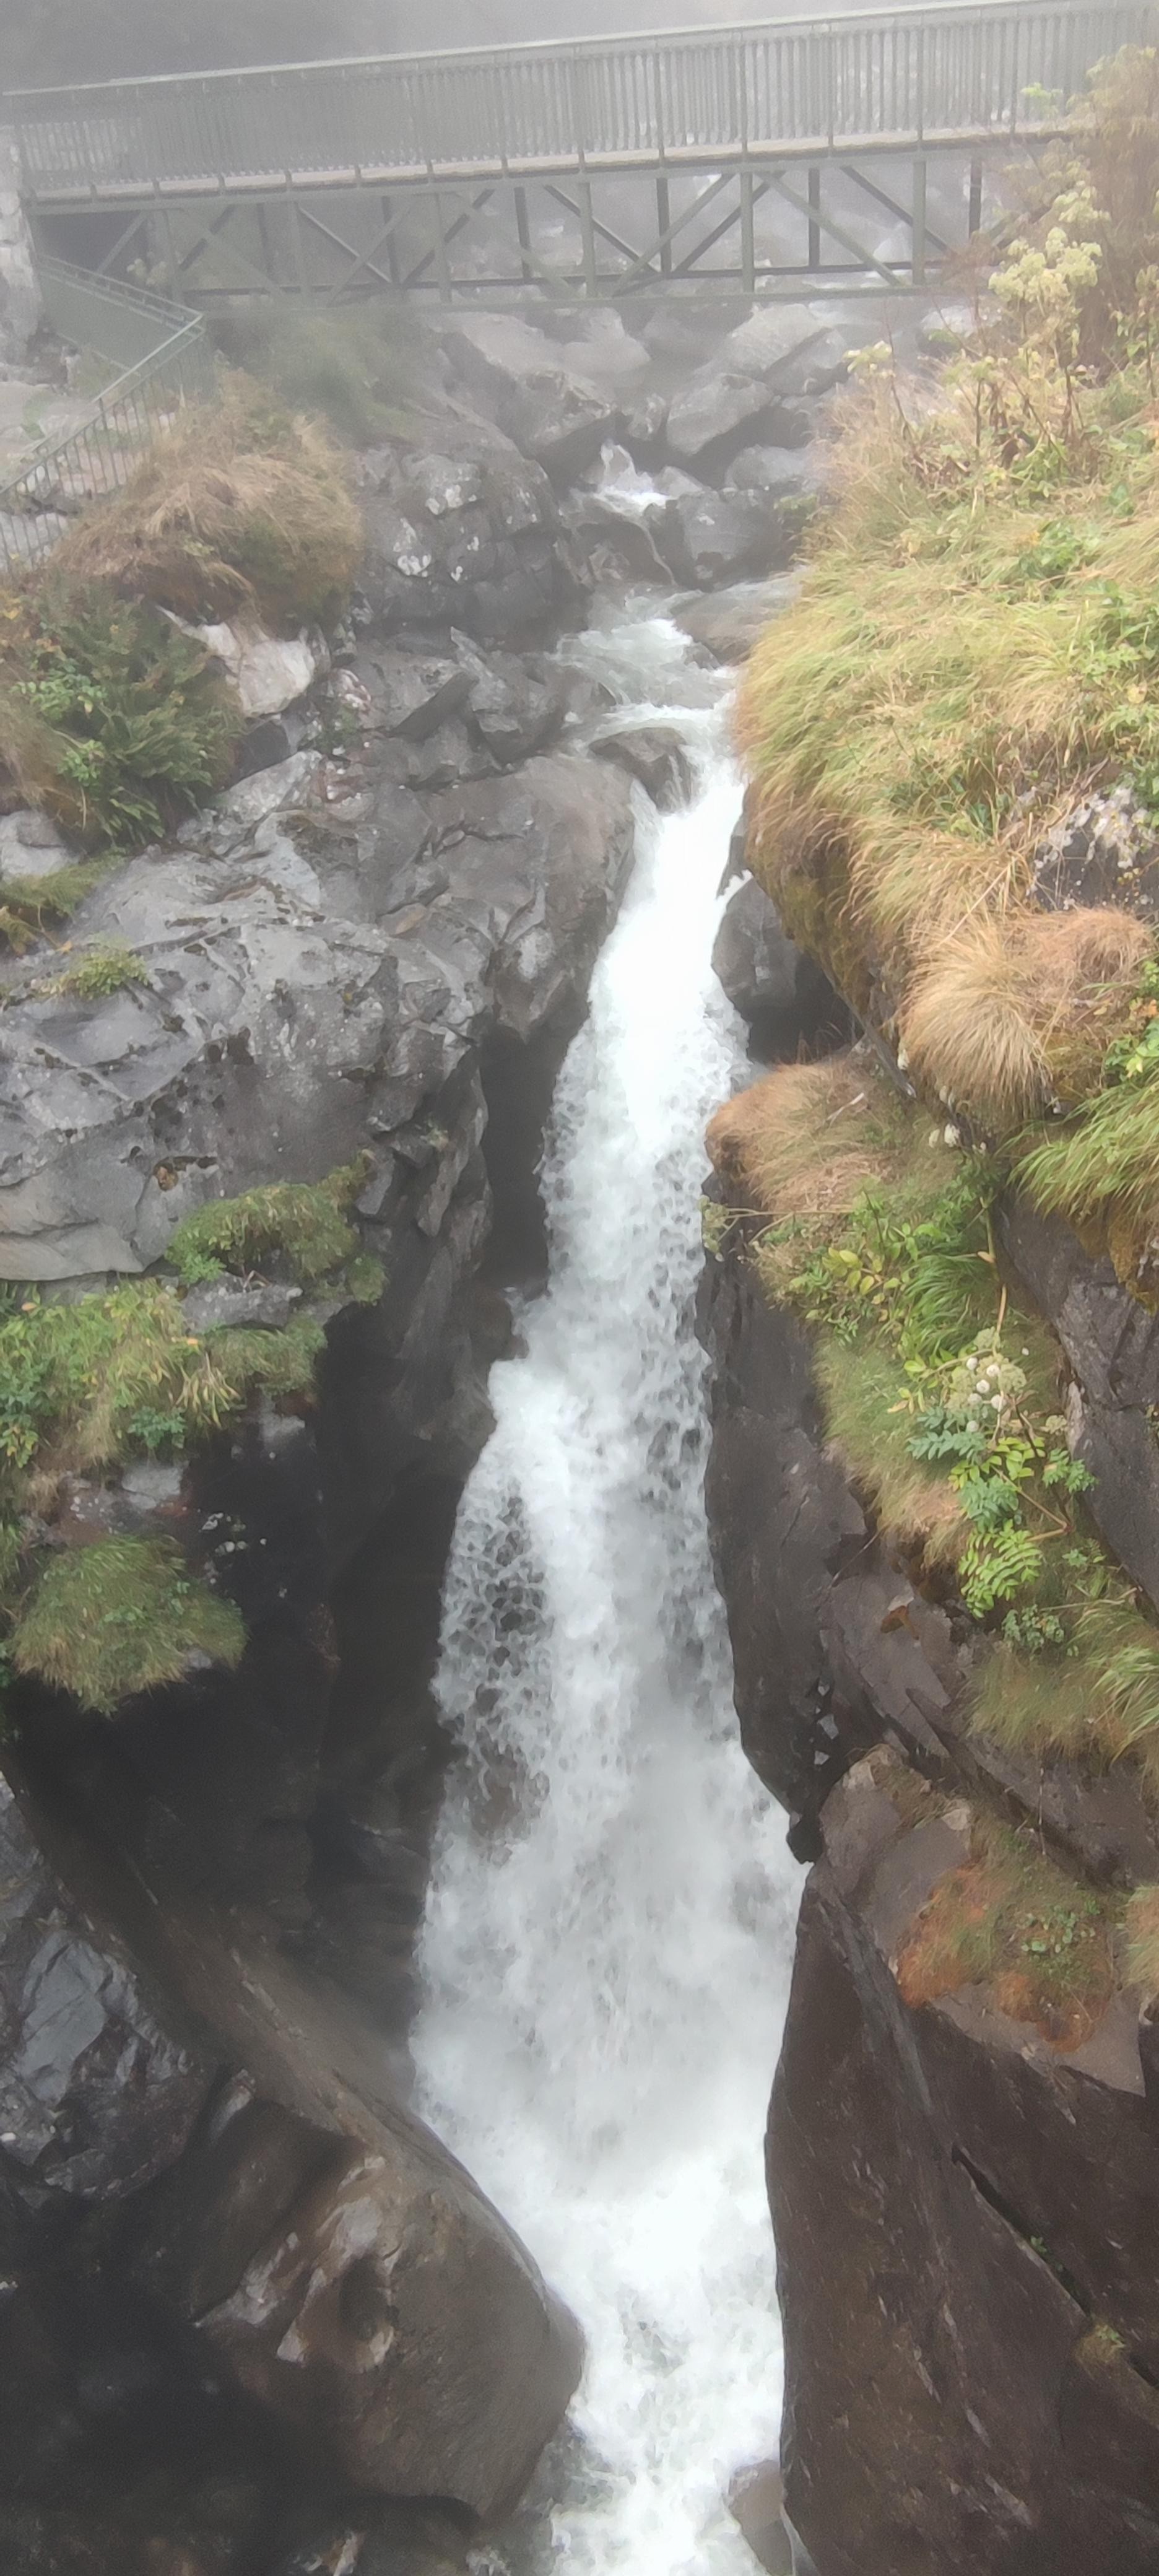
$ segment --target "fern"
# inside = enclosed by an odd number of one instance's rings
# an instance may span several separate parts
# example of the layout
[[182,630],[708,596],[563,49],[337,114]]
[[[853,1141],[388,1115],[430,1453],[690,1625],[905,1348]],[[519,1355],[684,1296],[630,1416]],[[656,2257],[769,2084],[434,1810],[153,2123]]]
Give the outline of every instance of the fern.
[[1042,1546],[1020,1522],[970,1539],[963,1553],[960,1566],[962,1602],[973,1617],[983,1619],[999,1605],[1034,1589],[1042,1578],[1044,1567]]

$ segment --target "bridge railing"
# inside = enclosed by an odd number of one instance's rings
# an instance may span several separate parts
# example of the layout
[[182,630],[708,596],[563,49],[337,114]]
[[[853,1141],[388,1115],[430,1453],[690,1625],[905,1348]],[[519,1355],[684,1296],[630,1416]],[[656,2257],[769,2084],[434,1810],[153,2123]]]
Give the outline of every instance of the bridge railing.
[[217,380],[203,316],[150,294],[97,278],[59,261],[44,259],[37,266],[45,312],[62,337],[113,362],[131,360],[93,404],[90,414],[66,440],[37,447],[19,474],[0,486],[0,572],[12,574],[40,560],[53,547],[70,515],[125,485],[145,449],[186,402],[210,396]]
[[1028,91],[1072,95],[1092,62],[1124,42],[1144,40],[1157,23],[1149,0],[980,0],[980,5],[901,9],[826,20],[784,20],[709,30],[168,77],[9,94],[29,195],[55,203],[266,181],[322,184],[331,175],[398,176],[707,157],[781,148],[1011,134],[1046,122],[1042,104],[1027,106]]

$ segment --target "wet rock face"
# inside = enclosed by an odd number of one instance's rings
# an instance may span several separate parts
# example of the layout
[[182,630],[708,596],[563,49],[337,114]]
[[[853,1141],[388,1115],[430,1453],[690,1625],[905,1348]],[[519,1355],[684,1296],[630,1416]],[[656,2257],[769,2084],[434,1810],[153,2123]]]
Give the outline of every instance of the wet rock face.
[[790,2014],[770,2118],[769,2170],[788,2361],[783,2457],[787,2511],[822,2576],[857,2576],[880,2566],[907,2576],[1057,2576],[1062,2568],[1105,2565],[1143,2576],[1159,2547],[1159,2409],[1153,2379],[1153,2268],[1137,2258],[1154,2237],[1155,2112],[1144,2098],[1132,2017],[1097,2035],[1076,2066],[972,1990],[911,2012],[888,1966],[908,1923],[952,1857],[952,1819],[945,1851],[918,1851],[926,1825],[908,1831],[867,1771],[855,1772],[826,1809],[827,1855],[806,1890]]
[[863,1700],[847,1711],[834,1710],[833,1678],[821,1618],[836,1572],[867,1544],[866,1523],[839,1467],[826,1455],[806,1336],[790,1317],[767,1306],[753,1274],[740,1260],[711,1260],[705,1270],[698,1327],[711,1358],[710,1405],[713,1431],[706,1482],[706,1503],[716,1579],[727,1610],[734,1669],[734,1692],[744,1747],[758,1774],[807,1831],[827,1784],[846,1759],[838,1715],[854,1728],[867,1721]]
[[135,1960],[93,1897],[86,1907],[71,1892],[5,1780],[0,1780],[0,2165],[23,2187],[79,2199],[119,2198],[138,2189],[181,2155],[213,2073],[195,2048],[178,2037]]

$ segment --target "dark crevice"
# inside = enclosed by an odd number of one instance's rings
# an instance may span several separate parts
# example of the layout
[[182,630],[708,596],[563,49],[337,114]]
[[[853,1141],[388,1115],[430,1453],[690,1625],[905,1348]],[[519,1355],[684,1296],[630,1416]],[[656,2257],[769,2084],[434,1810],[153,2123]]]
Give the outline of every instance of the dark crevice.
[[1087,2317],[1094,2317],[1094,2304],[1069,2271],[1045,2244],[1044,2240],[1033,2232],[1024,2219],[993,2183],[957,2145],[951,2149],[951,2161],[963,2170],[981,2197],[1010,2230],[1044,2263],[1070,2298]]

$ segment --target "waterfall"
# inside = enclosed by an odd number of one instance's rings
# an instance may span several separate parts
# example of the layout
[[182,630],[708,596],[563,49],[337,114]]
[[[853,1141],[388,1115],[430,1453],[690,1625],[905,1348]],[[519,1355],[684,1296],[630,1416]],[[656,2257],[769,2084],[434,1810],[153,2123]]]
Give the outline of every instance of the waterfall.
[[721,680],[695,668],[674,626],[655,617],[583,639],[595,667],[624,693],[650,672],[658,704],[633,712],[679,724],[698,777],[691,804],[661,818],[641,798],[634,879],[593,981],[590,1015],[562,1068],[543,1180],[552,1241],[550,1286],[521,1316],[522,1351],[491,1374],[495,1429],[463,1496],[446,1586],[438,1694],[463,1747],[441,1823],[420,1960],[426,1995],[414,2041],[423,2109],[510,2220],[583,2324],[589,2357],[549,2532],[580,2576],[754,2566],[721,2500],[736,2467],[776,2453],[782,2360],[762,2156],[764,2117],[783,2019],[800,1873],[785,1851],[784,1822],[742,1757],[731,1700],[727,1637],[710,1566],[703,1502],[706,1367],[693,1331],[705,1117],[738,1074],[738,1026],[710,971],[720,881],[741,791],[726,749]]

